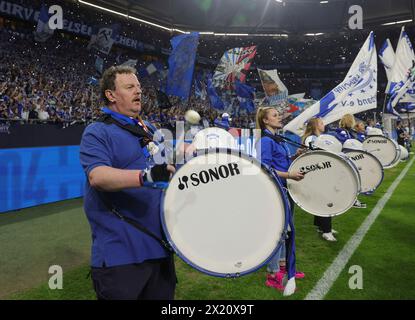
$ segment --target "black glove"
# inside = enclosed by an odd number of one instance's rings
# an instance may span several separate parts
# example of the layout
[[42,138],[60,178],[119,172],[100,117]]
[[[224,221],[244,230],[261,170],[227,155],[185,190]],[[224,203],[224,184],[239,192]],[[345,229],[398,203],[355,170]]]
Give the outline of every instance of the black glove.
[[171,172],[170,173],[167,169],[167,164],[163,164],[161,165],[155,165],[155,166],[151,168],[150,172],[151,178],[153,182],[168,182],[170,178]]

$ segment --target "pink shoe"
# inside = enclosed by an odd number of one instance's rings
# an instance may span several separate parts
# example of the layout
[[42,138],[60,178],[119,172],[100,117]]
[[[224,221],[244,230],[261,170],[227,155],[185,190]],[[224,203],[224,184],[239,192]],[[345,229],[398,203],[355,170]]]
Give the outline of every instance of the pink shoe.
[[284,291],[284,286],[282,285],[282,281],[284,277],[285,276],[279,273],[274,273],[276,274],[269,274],[267,275],[267,279],[265,283],[266,286],[274,288],[280,291]]
[[[295,278],[298,279],[303,279],[305,276],[306,275],[302,272],[296,271]],[[283,275],[287,274],[287,271],[285,266],[280,266],[280,271],[278,272],[283,274]]]

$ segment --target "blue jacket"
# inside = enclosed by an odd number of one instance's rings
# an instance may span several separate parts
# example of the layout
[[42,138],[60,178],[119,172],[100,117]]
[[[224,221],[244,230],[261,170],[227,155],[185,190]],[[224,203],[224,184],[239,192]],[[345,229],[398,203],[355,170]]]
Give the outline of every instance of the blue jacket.
[[346,140],[350,139],[354,139],[354,137],[349,130],[342,128],[337,128],[334,134],[335,137],[343,144]]
[[[84,207],[91,228],[92,236],[91,265],[94,267],[113,266],[138,263],[151,259],[162,258],[168,256],[167,252],[156,240],[112,214],[98,196],[98,191],[91,187],[87,179],[85,188]],[[80,161],[87,177],[91,170],[99,166],[109,166],[114,168],[132,170],[141,170],[147,167],[147,158],[136,136],[114,124],[107,124],[99,122],[90,125],[85,129],[80,146]],[[133,219],[161,238],[163,237],[160,215],[162,196],[161,190],[142,187],[127,189],[117,192],[100,192],[107,199],[125,216]]]
[[[285,142],[277,142],[271,138],[265,136],[260,139],[256,145],[257,156],[262,163],[278,171],[287,172],[292,162],[291,159],[291,155],[288,147]],[[287,186],[286,179],[279,177],[284,186]],[[267,133],[272,134],[269,130],[265,130]]]

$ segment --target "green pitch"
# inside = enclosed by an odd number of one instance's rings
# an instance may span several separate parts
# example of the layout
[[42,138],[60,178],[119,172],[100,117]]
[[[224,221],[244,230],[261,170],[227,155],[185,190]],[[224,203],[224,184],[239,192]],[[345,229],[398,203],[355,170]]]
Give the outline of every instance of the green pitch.
[[[0,215],[0,299],[96,299],[88,274],[89,270],[90,230],[82,209],[82,200],[78,199]],[[415,165],[413,165],[398,187],[327,295],[325,299],[415,299],[415,277],[412,273],[415,262],[415,212]],[[352,209],[345,214],[333,219],[333,227],[339,232],[336,243],[324,242],[313,226],[313,217],[296,208],[295,221],[297,236],[297,269],[306,273],[305,279],[297,280],[298,291],[293,296],[286,298],[276,290],[265,286],[265,267],[253,274],[237,279],[220,279],[207,276],[189,267],[176,257],[177,272],[179,281],[176,295],[176,299],[274,299],[303,299],[314,286],[395,179],[408,163],[401,163],[396,167],[385,171],[385,180],[373,196],[360,196],[361,200],[367,203],[367,209]],[[48,286],[48,267],[55,264],[62,266],[64,273],[63,290],[50,290]],[[363,289],[349,289],[349,266],[359,265],[363,272]]]

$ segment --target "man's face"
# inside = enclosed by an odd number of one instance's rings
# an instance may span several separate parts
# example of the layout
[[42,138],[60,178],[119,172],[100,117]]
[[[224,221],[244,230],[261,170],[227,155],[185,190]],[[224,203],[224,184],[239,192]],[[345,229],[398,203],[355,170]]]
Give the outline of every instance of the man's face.
[[112,93],[112,98],[111,108],[115,111],[122,114],[130,117],[134,117],[138,116],[141,110],[141,94],[142,92],[140,83],[137,78],[135,74],[129,73],[131,74],[117,74],[115,81],[115,91],[111,91]]

